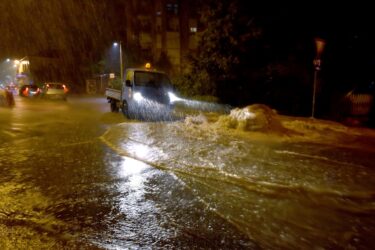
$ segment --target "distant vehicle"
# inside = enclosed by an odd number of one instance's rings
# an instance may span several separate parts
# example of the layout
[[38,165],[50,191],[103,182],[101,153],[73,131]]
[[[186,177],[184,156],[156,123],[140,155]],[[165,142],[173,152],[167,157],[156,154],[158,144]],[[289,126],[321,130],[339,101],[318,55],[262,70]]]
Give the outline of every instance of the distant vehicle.
[[54,99],[61,99],[66,101],[67,97],[68,89],[66,85],[67,84],[55,82],[48,82],[43,85],[42,92],[42,96],[43,98]]
[[120,108],[125,116],[128,117],[134,114],[138,114],[142,111],[150,113],[156,112],[159,108],[163,107],[169,110],[173,105],[174,101],[178,99],[173,92],[171,83],[166,73],[150,69],[152,68],[147,63],[145,68],[131,68],[126,70],[124,76],[126,76],[126,80],[117,88],[107,88],[105,94],[110,105],[112,112],[117,112]]
[[34,85],[33,85],[27,84],[29,85],[23,85],[19,90],[19,96],[24,97],[36,97],[40,95],[41,94],[41,90],[38,86]]
[[16,84],[12,83],[10,83],[7,87],[6,85],[6,89],[11,92],[12,92],[13,95],[18,95],[19,90]]

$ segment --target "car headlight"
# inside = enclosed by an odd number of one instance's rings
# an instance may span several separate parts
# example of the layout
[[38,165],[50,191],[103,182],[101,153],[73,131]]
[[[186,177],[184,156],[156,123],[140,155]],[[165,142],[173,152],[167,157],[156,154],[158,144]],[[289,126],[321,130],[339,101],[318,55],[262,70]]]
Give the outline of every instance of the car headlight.
[[135,101],[139,102],[143,100],[144,98],[141,93],[137,92],[133,94],[133,97]]
[[168,92],[168,95],[171,103],[181,100],[181,98],[177,97],[174,93],[170,92]]

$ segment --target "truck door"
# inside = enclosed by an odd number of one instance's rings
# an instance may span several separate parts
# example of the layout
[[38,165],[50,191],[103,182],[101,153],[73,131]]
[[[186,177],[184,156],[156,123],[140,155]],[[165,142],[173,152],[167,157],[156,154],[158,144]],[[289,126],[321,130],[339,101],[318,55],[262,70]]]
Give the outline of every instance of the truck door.
[[[123,94],[122,99],[127,101],[128,103],[132,98],[133,94],[134,80],[134,72],[132,71],[127,71],[126,74],[125,82],[123,84]],[[130,81],[131,85],[131,87],[126,85],[127,80],[128,81]]]

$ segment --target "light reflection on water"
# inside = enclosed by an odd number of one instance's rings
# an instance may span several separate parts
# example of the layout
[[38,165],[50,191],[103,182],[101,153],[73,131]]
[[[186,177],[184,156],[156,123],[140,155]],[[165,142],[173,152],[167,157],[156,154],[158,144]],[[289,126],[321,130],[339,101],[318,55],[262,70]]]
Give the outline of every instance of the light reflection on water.
[[140,202],[144,201],[145,187],[145,182],[148,176],[144,172],[149,166],[141,162],[127,157],[123,157],[123,161],[119,167],[118,174],[120,178],[127,178],[127,181],[118,186],[119,192],[127,195],[122,198],[120,202],[120,209],[125,215],[134,217],[138,216],[141,211],[137,209]]
[[126,150],[132,155],[135,156],[140,159],[147,159],[149,158],[151,153],[149,147],[149,146],[142,144],[134,142],[129,142],[122,146],[122,148]]
[[[172,234],[166,229],[161,226],[160,213],[159,209],[155,203],[150,197],[150,180],[154,180],[159,173],[149,165],[135,159],[127,157],[122,157],[117,161],[111,161],[113,178],[117,181],[110,190],[116,194],[113,200],[117,207],[116,211],[110,219],[110,229],[107,233],[111,233],[106,236],[100,235],[90,241],[97,246],[107,249],[139,249],[140,245],[147,249],[151,249],[151,245],[162,239],[170,238]],[[143,148],[144,155],[147,155],[147,149]]]
[[[214,212],[236,227],[261,246],[268,248],[293,246],[298,248],[343,246],[370,246],[373,242],[370,238],[374,238],[375,222],[374,214],[375,208],[371,200],[375,178],[368,178],[366,184],[362,180],[363,175],[357,171],[366,172],[372,177],[373,170],[357,164],[348,163],[338,154],[335,160],[329,160],[328,155],[311,157],[310,153],[318,154],[321,148],[295,147],[285,151],[286,145],[261,144],[255,145],[250,141],[232,143],[238,139],[216,134],[213,138],[209,132],[172,124],[167,125],[149,124],[124,124],[113,128],[105,136],[112,146],[119,147],[127,155],[149,163],[158,168],[170,171],[183,180],[196,196]],[[166,154],[159,154],[164,150],[168,150]]]
[[[119,169],[119,177],[125,177],[140,176],[141,173],[147,168],[149,168],[149,166],[144,163],[133,159],[128,157],[123,157],[123,161]],[[142,154],[143,156],[146,154]]]
[[[40,155],[32,154],[34,163],[40,163],[39,155],[46,166],[33,167],[34,175],[19,173],[20,178],[26,178],[29,182],[39,178],[44,190],[55,184],[56,193],[50,193],[50,197],[68,197],[68,200],[56,200],[55,212],[75,226],[87,226],[87,236],[99,247],[107,249],[152,248],[159,242],[160,248],[167,246],[163,239],[170,239],[172,249],[186,248],[194,243],[201,248],[206,244],[212,249],[216,245],[208,243],[214,236],[233,238],[241,232],[266,249],[294,248],[301,249],[336,248],[371,249],[375,244],[375,206],[374,202],[375,176],[373,165],[374,156],[364,153],[345,151],[333,148],[302,144],[296,145],[275,145],[248,141],[197,128],[193,123],[186,127],[182,124],[138,123],[114,125],[102,140],[121,156],[112,151],[104,159],[104,166],[98,165],[103,159],[91,145],[104,146],[98,143],[71,146],[69,157],[64,156],[60,168],[51,165],[51,158],[43,154],[44,150],[61,159],[59,155],[70,147],[60,148],[62,142],[69,143],[83,138],[92,139],[102,134],[88,130],[95,123],[97,111],[94,100],[77,110],[77,103],[66,103],[58,102],[45,106],[32,102],[19,109],[2,111],[0,118],[0,126],[10,133],[1,135],[13,143],[12,136],[29,138],[29,142],[18,143],[12,155],[19,161],[7,157],[8,143],[1,150],[0,163],[13,162],[10,166],[3,164],[3,172],[9,176],[8,169],[19,169],[22,164],[29,170],[26,157],[38,147]],[[235,225],[239,230],[231,233],[221,228],[225,225]],[[211,217],[223,219],[216,224],[211,223]],[[27,209],[33,211],[36,206],[19,209],[24,214]],[[34,114],[33,110],[43,114],[44,120]],[[11,116],[19,110],[23,118]],[[171,176],[175,176],[183,184],[179,185]],[[29,204],[35,204],[35,197],[31,196]],[[24,189],[33,193],[33,185]],[[178,242],[187,238],[181,248]],[[211,212],[202,213],[204,207]],[[63,182],[53,184],[55,179]],[[50,201],[46,201],[46,206],[50,206]],[[57,110],[67,112],[63,115]],[[203,241],[198,243],[189,239]]]

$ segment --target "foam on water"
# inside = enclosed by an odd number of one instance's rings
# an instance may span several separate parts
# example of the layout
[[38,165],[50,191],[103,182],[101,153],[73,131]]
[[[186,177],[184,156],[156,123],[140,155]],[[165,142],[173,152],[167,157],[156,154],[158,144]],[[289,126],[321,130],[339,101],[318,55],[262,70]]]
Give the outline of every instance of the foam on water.
[[[295,147],[291,150],[286,142],[254,140],[250,136],[260,133],[274,137],[283,129],[276,115],[263,106],[234,111],[213,121],[202,114],[192,117],[187,117],[184,122],[168,123],[144,123],[122,124],[112,127],[101,139],[121,154],[139,160],[159,169],[172,173],[184,182],[200,200],[214,212],[235,226],[253,240],[265,248],[290,247],[308,248],[311,244],[322,247],[333,246],[346,246],[355,239],[364,242],[375,228],[374,203],[375,171],[369,167],[354,163],[349,163],[337,156],[333,159],[326,155],[315,155],[319,152],[319,146],[309,148],[316,154],[311,155]],[[135,144],[140,144],[145,152],[142,156],[134,150]],[[349,232],[351,236],[346,239],[340,238]],[[227,126],[228,122],[237,126]],[[249,135],[243,137],[243,131]],[[367,182],[362,182],[365,175]],[[256,122],[262,122],[259,127]]]

